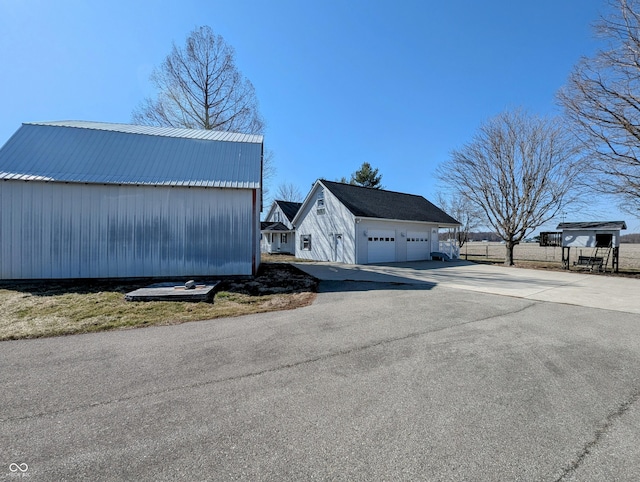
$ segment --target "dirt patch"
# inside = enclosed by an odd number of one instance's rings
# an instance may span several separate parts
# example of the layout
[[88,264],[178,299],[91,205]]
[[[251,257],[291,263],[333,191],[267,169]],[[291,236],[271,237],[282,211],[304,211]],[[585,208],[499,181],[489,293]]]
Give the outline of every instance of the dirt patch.
[[316,279],[287,263],[263,263],[260,267],[257,276],[248,280],[226,280],[221,284],[220,291],[227,291],[255,296],[290,293],[313,292],[317,292],[318,282]]

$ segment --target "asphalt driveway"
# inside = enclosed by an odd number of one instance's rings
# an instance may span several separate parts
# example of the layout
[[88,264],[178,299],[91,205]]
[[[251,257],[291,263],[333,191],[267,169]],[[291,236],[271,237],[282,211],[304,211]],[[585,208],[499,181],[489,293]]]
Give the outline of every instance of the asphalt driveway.
[[13,480],[24,474],[35,480],[635,480],[640,471],[640,318],[638,314],[453,288],[442,282],[398,283],[338,280],[321,282],[322,291],[314,305],[292,311],[108,333],[0,343],[0,479]]

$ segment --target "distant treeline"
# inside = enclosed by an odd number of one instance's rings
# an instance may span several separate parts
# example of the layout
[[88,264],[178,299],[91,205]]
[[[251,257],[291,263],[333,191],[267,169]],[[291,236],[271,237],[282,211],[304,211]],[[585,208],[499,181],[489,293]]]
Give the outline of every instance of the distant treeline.
[[[472,232],[468,234],[468,240],[473,241],[482,241],[499,242],[503,240],[496,233],[486,232]],[[446,232],[440,232],[439,237],[440,240],[448,240],[451,235]]]
[[640,244],[640,233],[632,233],[634,234],[629,234],[621,235],[620,237],[620,241],[621,243]]
[[[495,233],[489,232],[472,232],[468,234],[468,239],[471,241],[480,241],[499,242],[503,240]],[[640,244],[640,233],[635,233],[631,234],[620,235],[620,242],[623,243],[636,244]],[[440,239],[447,239],[447,233],[440,233]],[[537,236],[533,239],[537,242]]]
[[[488,232],[484,233],[469,233],[469,241],[488,241],[492,242],[497,241],[502,241],[502,238],[495,233],[490,233]],[[640,244],[640,233],[636,233],[632,234],[624,234],[620,236],[620,242],[623,243],[636,244]],[[535,241],[539,240],[536,236]]]
[[491,232],[472,232],[468,234],[468,239],[471,241],[480,241],[499,242],[503,239],[495,233]]

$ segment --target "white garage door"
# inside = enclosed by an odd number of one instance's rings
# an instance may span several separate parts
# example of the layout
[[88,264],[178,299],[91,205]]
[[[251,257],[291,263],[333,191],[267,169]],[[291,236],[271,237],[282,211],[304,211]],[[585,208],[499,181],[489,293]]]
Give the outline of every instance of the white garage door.
[[368,263],[385,262],[392,262],[396,260],[395,239],[395,231],[368,231]]
[[407,232],[407,260],[411,261],[414,260],[424,260],[430,258],[430,246],[427,232]]

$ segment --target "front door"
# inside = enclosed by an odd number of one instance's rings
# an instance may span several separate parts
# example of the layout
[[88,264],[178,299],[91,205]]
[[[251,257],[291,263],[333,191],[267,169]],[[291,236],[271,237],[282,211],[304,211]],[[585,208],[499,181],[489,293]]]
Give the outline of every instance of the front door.
[[343,235],[341,234],[334,234],[334,261],[339,262],[344,262],[344,258]]

